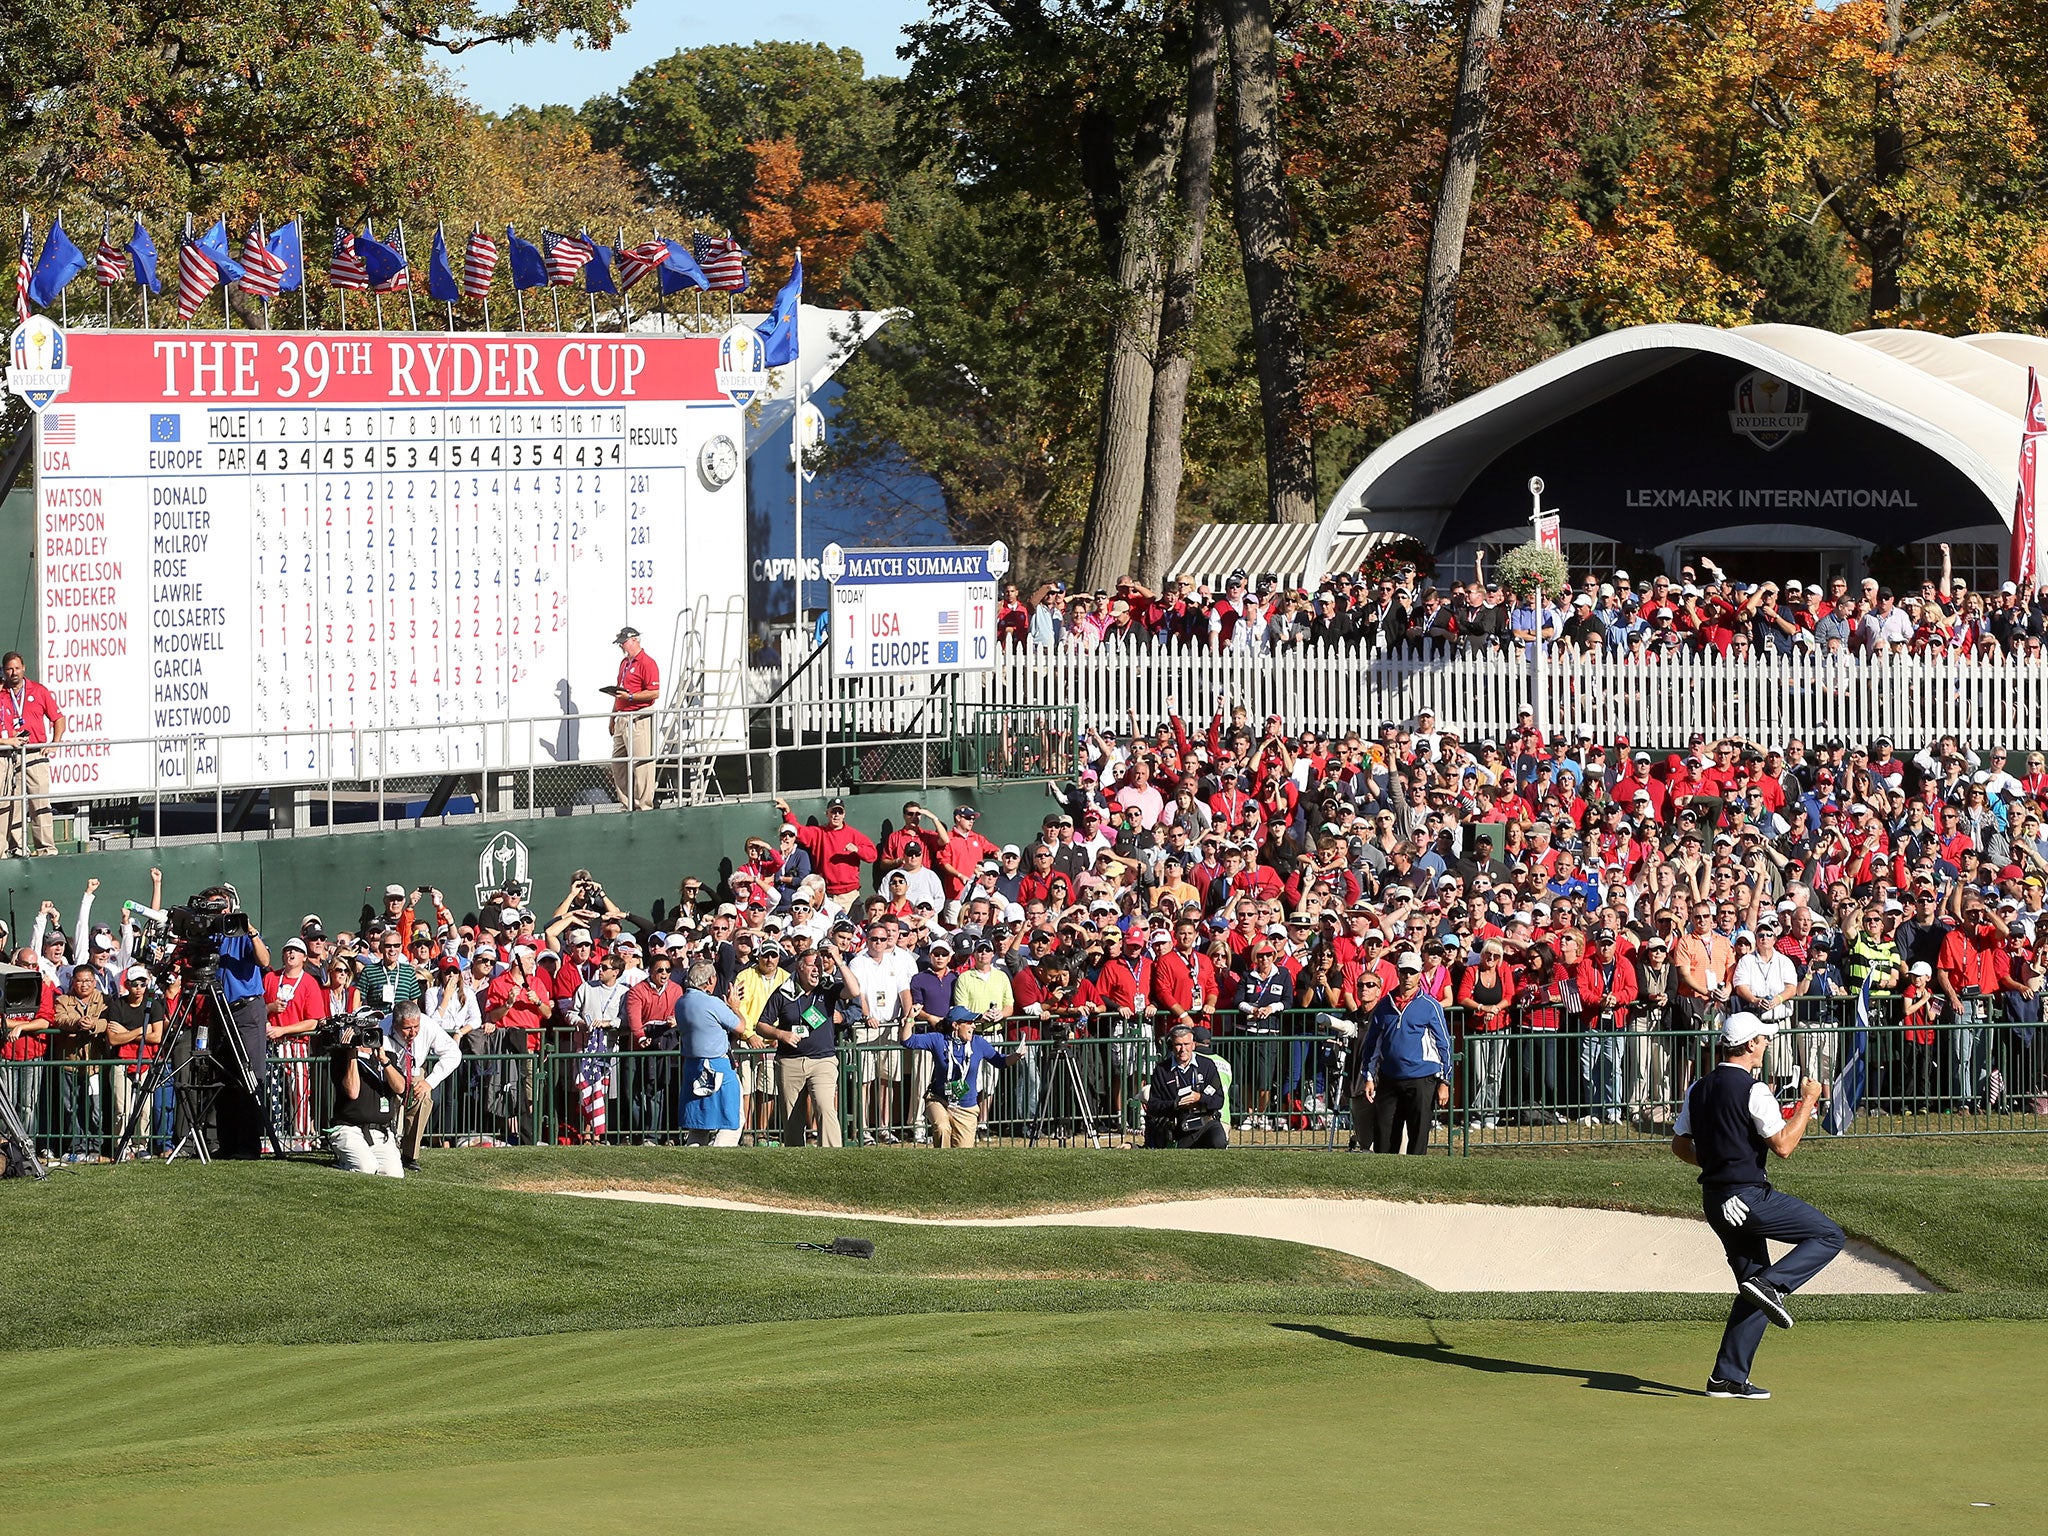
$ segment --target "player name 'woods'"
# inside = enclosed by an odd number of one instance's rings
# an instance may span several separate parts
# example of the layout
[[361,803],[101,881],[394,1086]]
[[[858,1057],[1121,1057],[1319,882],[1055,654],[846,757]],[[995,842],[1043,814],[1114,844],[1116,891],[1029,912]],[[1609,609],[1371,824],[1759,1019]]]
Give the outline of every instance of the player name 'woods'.
[[266,340],[156,340],[152,350],[164,369],[163,398],[319,399],[336,376],[385,377],[390,399],[631,398],[647,365],[646,347],[631,341],[567,341],[556,347],[544,381],[542,348],[530,342],[432,342],[371,338],[353,342],[275,338]]

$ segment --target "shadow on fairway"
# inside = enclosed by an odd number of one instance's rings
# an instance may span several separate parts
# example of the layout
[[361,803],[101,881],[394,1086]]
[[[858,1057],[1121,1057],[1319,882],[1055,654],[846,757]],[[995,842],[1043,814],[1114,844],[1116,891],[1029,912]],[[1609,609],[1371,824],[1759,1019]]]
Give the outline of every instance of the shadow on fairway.
[[1630,1394],[1665,1396],[1703,1396],[1700,1391],[1620,1373],[1574,1369],[1459,1352],[1439,1339],[1426,1344],[1361,1336],[1318,1325],[1275,1322],[1275,1328],[1312,1335],[1328,1341],[1373,1352],[1439,1364],[1453,1365],[1487,1373],[1550,1376],[1579,1380],[1586,1388]]

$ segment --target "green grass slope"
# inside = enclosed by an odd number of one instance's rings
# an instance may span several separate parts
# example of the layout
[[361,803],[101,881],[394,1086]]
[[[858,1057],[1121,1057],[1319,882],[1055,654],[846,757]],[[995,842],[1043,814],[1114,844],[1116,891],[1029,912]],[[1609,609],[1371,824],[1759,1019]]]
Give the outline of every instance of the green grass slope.
[[[472,1339],[582,1331],[926,1312],[1183,1310],[1523,1319],[1712,1319],[1726,1306],[1718,1296],[1441,1295],[1344,1255],[1253,1239],[1077,1228],[951,1230],[861,1223],[848,1217],[755,1215],[569,1199],[534,1186],[686,1187],[767,1201],[882,1210],[1021,1211],[1223,1191],[1376,1194],[1418,1199],[1542,1201],[1688,1213],[1696,1209],[1685,1172],[1669,1160],[1617,1153],[1519,1159],[1374,1159],[1308,1154],[923,1153],[886,1148],[823,1153],[536,1149],[430,1154],[426,1175],[398,1183],[342,1175],[311,1164],[90,1168],[0,1189],[0,1266],[11,1304],[0,1312],[0,1350],[108,1345]],[[1787,1182],[1859,1235],[1911,1260],[1951,1295],[1803,1299],[1802,1318],[2048,1317],[2048,1181],[2017,1147],[1967,1150],[1837,1149],[1793,1164]],[[793,1244],[847,1234],[876,1240],[872,1262],[797,1252]]]
[[[9,1536],[143,1531],[190,1533],[529,1533],[807,1529],[854,1532],[1168,1532],[1231,1527],[1299,1533],[1516,1531],[1524,1536],[1580,1536],[1591,1529],[1701,1530],[1728,1520],[1886,1533],[2039,1531],[2048,1515],[2036,1459],[2048,1416],[2033,1376],[2048,1342],[2044,1324],[1838,1325],[1770,1337],[1758,1373],[1779,1395],[1763,1406],[1698,1397],[1714,1339],[1712,1326],[1433,1323],[1338,1316],[1316,1319],[1164,1314],[880,1318],[436,1344],[122,1350],[0,1357],[0,1396],[17,1431],[0,1443],[0,1502]],[[1728,1500],[1729,1514],[1703,1517],[1701,1499]]]

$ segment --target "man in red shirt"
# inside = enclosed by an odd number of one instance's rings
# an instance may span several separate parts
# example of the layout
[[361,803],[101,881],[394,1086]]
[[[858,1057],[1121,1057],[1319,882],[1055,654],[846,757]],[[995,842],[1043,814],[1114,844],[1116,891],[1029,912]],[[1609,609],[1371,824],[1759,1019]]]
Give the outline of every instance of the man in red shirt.
[[941,828],[935,816],[924,813],[928,822],[927,841],[938,843],[936,870],[948,901],[957,900],[982,863],[996,858],[997,846],[974,829],[980,812],[970,804],[954,808],[952,829]]
[[1206,1012],[1218,1005],[1217,980],[1213,963],[1199,948],[1200,928],[1195,919],[1181,919],[1174,928],[1174,947],[1152,966],[1151,999],[1164,1016],[1158,1022],[1162,1028],[1197,1022]]
[[[526,1057],[539,1048],[541,1033],[553,1010],[552,983],[537,974],[535,949],[521,943],[513,949],[512,964],[491,981],[483,997],[482,1041],[484,1054]],[[523,1060],[507,1064],[514,1078],[514,1111],[508,1120],[508,1135],[516,1141],[520,1134],[520,1115],[532,1113],[532,1078]]]
[[1999,986],[1998,955],[2010,931],[2006,920],[1976,895],[1966,897],[1961,922],[1943,938],[1936,960],[1937,981],[1948,1005],[1950,1019],[1958,1026],[1950,1031],[1954,1089],[1964,1111],[1988,1109],[1989,1055],[1989,1030],[1984,1027],[1990,1018],[1991,1002]]
[[787,825],[794,827],[799,841],[811,858],[813,870],[824,880],[828,901],[842,912],[851,911],[860,898],[861,865],[876,863],[880,852],[867,836],[847,824],[845,802],[835,798],[828,803],[825,826],[809,826],[798,823],[785,799],[777,799],[774,803]]
[[[25,661],[19,652],[8,651],[0,660],[0,822],[7,856],[52,855],[56,852],[49,802],[49,771],[47,746],[63,740],[67,722],[47,689],[26,677]],[[32,840],[25,843],[24,832],[32,823]]]
[[[619,1095],[629,1131],[638,1131],[644,1139],[671,1140],[680,1130],[675,1058],[665,1054],[621,1060],[620,1066],[631,1071],[631,1080],[621,1082]],[[685,992],[672,978],[674,960],[659,951],[650,959],[647,976],[630,989],[623,1003],[624,1049],[631,1052],[666,1052],[674,1044],[675,1011]]]
[[659,670],[653,658],[643,648],[639,630],[629,626],[619,630],[614,642],[624,652],[615,686],[602,690],[613,696],[613,781],[618,801],[630,810],[645,810],[653,807],[655,771],[652,705],[659,699]]

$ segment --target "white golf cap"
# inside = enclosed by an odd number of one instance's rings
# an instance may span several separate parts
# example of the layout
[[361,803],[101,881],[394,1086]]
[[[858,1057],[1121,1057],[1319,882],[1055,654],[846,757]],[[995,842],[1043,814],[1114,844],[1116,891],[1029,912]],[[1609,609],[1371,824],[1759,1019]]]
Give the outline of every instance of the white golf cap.
[[1778,1028],[1776,1024],[1767,1022],[1756,1015],[1747,1011],[1730,1014],[1725,1020],[1721,1032],[1721,1041],[1724,1046],[1743,1046],[1759,1037],[1776,1034]]
[[406,896],[407,892],[404,886],[395,883],[386,885],[384,893],[386,898]]
[[1396,970],[1405,971],[1420,972],[1423,968],[1422,957],[1413,951],[1405,950],[1396,959]]

